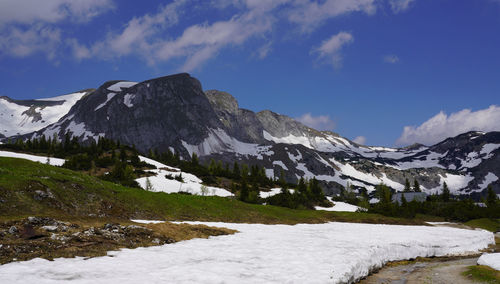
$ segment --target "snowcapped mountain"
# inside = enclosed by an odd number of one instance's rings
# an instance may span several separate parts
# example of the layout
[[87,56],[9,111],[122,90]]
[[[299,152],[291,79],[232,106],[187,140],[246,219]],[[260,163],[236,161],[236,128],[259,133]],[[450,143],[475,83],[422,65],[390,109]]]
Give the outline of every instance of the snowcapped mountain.
[[[402,190],[406,179],[418,181],[424,191],[431,193],[440,191],[444,181],[453,193],[477,195],[483,193],[489,184],[500,194],[500,132],[483,133],[479,132],[470,132],[446,140],[433,146],[415,145],[403,148],[376,147],[360,145],[329,131],[318,131],[302,124],[289,117],[267,110],[256,113],[239,107],[236,99],[227,93],[215,90],[204,91],[199,81],[187,74],[178,74],[137,83],[125,81],[110,81],[84,96],[65,114],[57,121],[37,131],[23,136],[28,138],[57,135],[61,139],[68,132],[84,141],[105,137],[133,145],[145,152],[151,149],[175,151],[187,159],[195,152],[203,160],[214,159],[229,163],[236,161],[249,164],[257,164],[265,168],[268,175],[278,177],[283,170],[287,180],[294,182],[301,177],[315,177],[322,182],[327,193],[335,193],[348,183],[372,192],[376,185],[382,182],[396,190]],[[5,125],[14,125],[19,122],[12,120]]]
[[39,130],[51,124],[56,122],[63,116],[68,113],[71,107],[81,98],[94,90],[84,90],[79,92],[51,98],[32,100],[14,100],[4,96],[0,96],[0,137],[6,137],[24,134]]

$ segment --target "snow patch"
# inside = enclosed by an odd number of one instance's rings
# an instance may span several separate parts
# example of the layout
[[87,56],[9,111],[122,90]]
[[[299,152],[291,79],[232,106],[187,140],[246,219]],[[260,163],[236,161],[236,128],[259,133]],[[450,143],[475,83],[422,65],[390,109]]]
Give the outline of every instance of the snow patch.
[[123,101],[126,106],[130,108],[134,106],[132,103],[132,101],[135,96],[134,94],[128,94],[124,95]]
[[7,151],[0,151],[0,157],[7,157],[24,159],[36,162],[45,163],[47,163],[54,166],[61,166],[64,164],[65,160],[63,159],[44,156],[39,156],[27,154],[11,152]]
[[108,92],[106,101],[101,104],[94,109],[94,111],[96,111],[106,105],[116,94],[117,93],[109,93]]
[[488,172],[488,173],[484,178],[481,184],[479,184],[479,188],[482,190],[486,189],[490,184],[498,180],[498,177],[494,174],[490,172]]
[[112,85],[109,87],[107,89],[114,92],[120,92],[123,90],[121,89],[126,89],[131,87],[139,83],[135,82],[123,81]]
[[500,270],[500,253],[486,253],[482,255],[481,256],[476,263],[479,265],[483,265],[488,266],[496,270]]
[[287,171],[288,171],[288,169],[285,164],[281,161],[273,161],[273,165],[277,165],[281,167],[283,169]]

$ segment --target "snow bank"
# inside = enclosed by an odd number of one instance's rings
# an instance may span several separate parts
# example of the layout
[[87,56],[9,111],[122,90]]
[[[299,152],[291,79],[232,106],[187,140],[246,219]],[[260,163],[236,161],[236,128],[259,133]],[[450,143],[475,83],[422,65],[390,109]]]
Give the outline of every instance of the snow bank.
[[332,201],[331,197],[327,197],[327,199],[333,203],[335,205],[332,207],[324,207],[316,206],[315,209],[318,210],[328,211],[345,212],[355,212],[359,210],[364,211],[366,211],[366,209],[361,207],[356,206],[348,203],[336,201]]
[[233,235],[213,237],[206,239],[196,239],[160,246],[108,252],[111,257],[57,259],[50,261],[39,259],[23,262],[15,262],[0,266],[0,279],[6,283],[51,283],[61,281],[72,283],[269,283],[341,283],[355,280],[367,275],[370,270],[380,267],[389,261],[408,259],[420,256],[438,256],[474,253],[495,241],[491,232],[440,227],[383,225],[340,223],[284,225],[241,224],[219,223],[202,223],[207,225],[232,228],[240,232]]
[[500,253],[490,253],[492,254],[485,253],[478,259],[477,264],[480,265],[485,265],[497,270],[500,270]]
[[148,220],[134,219],[129,220],[132,221],[136,223],[147,224],[152,224],[165,223],[165,221],[155,220]]
[[[35,162],[46,163],[47,163],[47,156],[39,156],[27,154],[11,152],[7,151],[0,151],[0,157],[8,157],[25,159],[30,160]],[[56,158],[50,157],[48,161],[50,165],[57,166],[62,166],[66,160],[62,159]]]
[[[143,189],[146,189],[147,180],[149,180],[152,186],[152,191],[169,193],[186,192],[198,195],[203,195],[202,190],[202,180],[191,174],[183,172],[179,169],[165,165],[154,160],[139,155],[140,160],[155,166],[158,168],[156,169],[146,171],[154,174],[153,176],[140,178],[136,180]],[[204,195],[210,196],[220,196],[225,197],[234,195],[230,192],[221,188],[206,186]],[[183,182],[173,179],[178,176],[182,176]],[[167,175],[171,176],[172,179],[167,179]]]

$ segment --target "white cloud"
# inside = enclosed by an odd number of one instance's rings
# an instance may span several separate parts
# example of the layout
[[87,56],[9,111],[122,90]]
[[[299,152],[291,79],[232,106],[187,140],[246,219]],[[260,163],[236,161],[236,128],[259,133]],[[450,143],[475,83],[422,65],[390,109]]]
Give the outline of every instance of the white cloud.
[[396,55],[387,55],[383,57],[384,61],[384,62],[392,64],[398,63],[400,60],[398,56]]
[[96,16],[114,7],[113,2],[109,0],[28,0],[9,0],[4,1],[0,1],[0,25],[9,23],[28,24],[32,24],[37,22],[54,23],[66,19],[78,21],[87,21]]
[[271,52],[272,48],[272,42],[268,42],[263,45],[257,50],[256,54],[259,59],[263,59]]
[[354,142],[361,145],[365,145],[366,141],[366,137],[362,136],[357,136],[359,137],[354,138],[353,142]]
[[17,57],[25,57],[34,53],[39,52],[44,53],[48,59],[54,59],[57,47],[61,42],[61,31],[60,29],[48,27],[41,24],[37,24],[25,29],[16,27],[12,27],[7,30],[0,33],[0,54],[5,54]]
[[393,12],[396,14],[406,11],[407,11],[415,0],[390,0],[389,3]]
[[420,143],[428,145],[432,145],[441,141],[449,137],[453,137],[460,134],[470,131],[500,131],[500,107],[493,105],[488,108],[476,111],[472,111],[469,109],[465,109],[458,112],[447,115],[442,111],[419,126],[405,126],[402,134],[396,142],[397,145],[407,145],[415,143]]
[[[114,7],[112,0],[46,0],[42,1],[36,0],[17,0],[15,1],[0,1],[0,54],[16,57],[25,57],[37,53],[45,54],[48,59],[54,60],[59,49],[64,42],[63,37],[63,30],[54,24],[64,20],[79,23],[88,21],[94,17]],[[77,53],[80,57],[84,57],[81,49]]]
[[310,113],[307,113],[295,119],[305,125],[318,130],[333,130],[335,127],[335,123],[328,115],[324,115],[314,116]]
[[344,32],[340,32],[332,36],[328,39],[322,42],[322,44],[318,47],[313,49],[311,52],[317,54],[319,59],[324,59],[328,61],[336,68],[340,68],[342,65],[342,57],[341,50],[344,46],[353,42],[354,38],[350,33]]
[[376,12],[375,0],[329,0],[318,2],[319,1],[301,0],[296,0],[293,5],[288,14],[289,21],[300,25],[301,31],[306,33],[312,31],[329,19],[345,14],[355,12],[363,12],[370,15]]

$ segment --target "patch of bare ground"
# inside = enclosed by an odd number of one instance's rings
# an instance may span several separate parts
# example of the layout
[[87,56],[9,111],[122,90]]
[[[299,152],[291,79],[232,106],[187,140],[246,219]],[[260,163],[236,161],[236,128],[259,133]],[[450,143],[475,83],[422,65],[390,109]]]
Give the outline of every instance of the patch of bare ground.
[[132,248],[162,245],[195,238],[204,238],[235,233],[236,231],[224,228],[217,228],[199,225],[163,223],[157,224],[135,224],[127,220],[122,221],[97,219],[82,219],[67,221],[60,221],[52,218],[42,217],[29,217],[25,219],[0,223],[0,265],[10,262],[27,260],[39,257],[51,260],[60,257],[73,257],[77,256],[92,257],[106,255],[108,251],[117,250],[121,248]]

